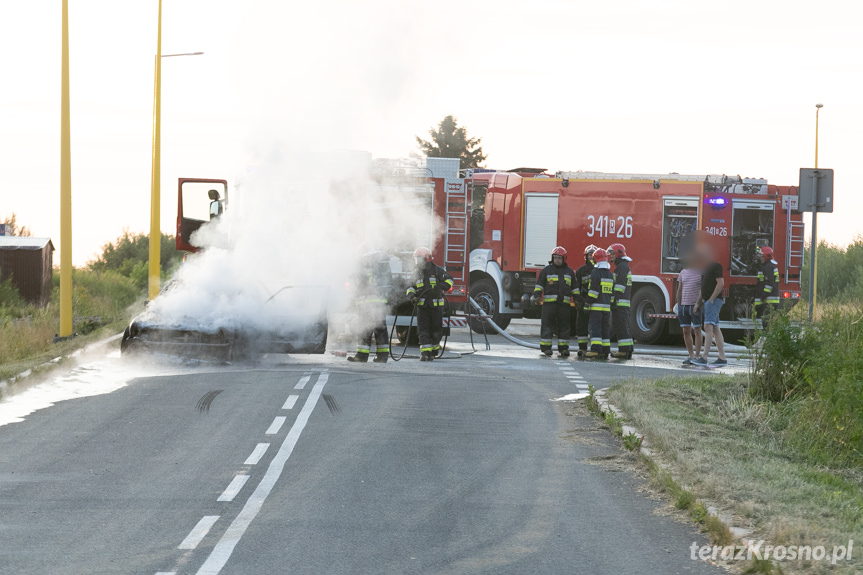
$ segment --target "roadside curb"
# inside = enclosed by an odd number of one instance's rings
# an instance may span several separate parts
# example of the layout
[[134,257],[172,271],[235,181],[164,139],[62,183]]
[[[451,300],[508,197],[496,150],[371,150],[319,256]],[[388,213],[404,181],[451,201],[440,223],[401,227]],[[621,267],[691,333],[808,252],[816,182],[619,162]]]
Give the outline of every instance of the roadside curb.
[[[717,518],[728,530],[734,539],[739,540],[744,547],[748,548],[757,541],[748,538],[753,533],[752,529],[733,525],[732,516],[720,512],[718,508],[705,505],[701,499],[694,500],[703,504],[709,515]],[[647,437],[636,428],[630,425],[625,424],[621,426],[623,437],[631,433],[641,439],[640,453],[658,467],[670,472],[668,468],[654,456]],[[624,412],[609,402],[606,396],[606,388],[594,392],[594,400],[601,416],[609,411],[622,419],[626,418]]]
[[121,338],[124,334],[120,333],[98,341],[90,343],[64,356],[58,356],[48,361],[26,370],[8,379],[0,381],[0,393],[7,390],[31,376],[34,372],[46,367],[54,365],[59,365],[62,361],[78,357],[82,355],[86,352],[95,350],[108,345]]

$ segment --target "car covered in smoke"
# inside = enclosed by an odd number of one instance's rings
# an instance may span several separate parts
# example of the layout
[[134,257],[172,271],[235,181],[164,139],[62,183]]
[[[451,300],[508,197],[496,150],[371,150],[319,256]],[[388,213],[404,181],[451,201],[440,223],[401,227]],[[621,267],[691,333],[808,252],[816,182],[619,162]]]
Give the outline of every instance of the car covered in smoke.
[[247,358],[255,354],[271,353],[323,354],[326,348],[328,329],[326,297],[322,297],[320,291],[305,287],[284,286],[270,295],[265,289],[219,294],[196,294],[181,282],[174,280],[167,284],[158,297],[149,304],[143,313],[134,318],[124,332],[121,342],[121,354],[143,353],[205,360],[230,361]]

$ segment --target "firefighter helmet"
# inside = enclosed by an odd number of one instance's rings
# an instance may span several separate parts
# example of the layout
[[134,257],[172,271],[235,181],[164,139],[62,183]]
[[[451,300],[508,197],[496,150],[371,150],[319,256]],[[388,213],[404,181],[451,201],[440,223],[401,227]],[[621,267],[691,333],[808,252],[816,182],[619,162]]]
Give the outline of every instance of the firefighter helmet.
[[567,258],[567,253],[566,249],[561,246],[556,246],[552,251],[552,260],[548,263],[553,263],[554,256],[561,256],[564,264],[566,264]]
[[756,249],[757,254],[761,254],[762,255],[766,258],[772,258],[773,256],[773,251],[771,247],[767,246],[762,246]]
[[607,250],[609,257],[613,257],[615,259],[626,257],[626,251],[624,245],[620,243],[614,243],[609,246]]
[[593,254],[593,258],[596,263],[604,262],[608,262],[608,255],[607,251],[601,248],[597,248]]
[[432,261],[433,257],[430,249],[426,247],[418,247],[413,254],[415,259],[417,258],[421,258],[425,261],[428,262]]
[[587,256],[592,254],[598,249],[596,245],[592,244],[591,244],[584,248],[584,255]]

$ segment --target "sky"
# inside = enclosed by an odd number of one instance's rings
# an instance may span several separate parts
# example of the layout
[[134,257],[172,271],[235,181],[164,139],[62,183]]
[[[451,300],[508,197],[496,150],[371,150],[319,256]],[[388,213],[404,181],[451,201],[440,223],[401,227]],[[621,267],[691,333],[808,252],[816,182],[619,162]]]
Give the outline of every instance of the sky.
[[[178,177],[224,178],[239,187],[274,150],[365,150],[377,157],[402,157],[416,151],[415,139],[450,113],[483,143],[488,167],[650,173],[717,173],[766,178],[774,184],[795,185],[800,168],[814,165],[815,104],[822,102],[819,165],[835,169],[835,213],[819,215],[819,238],[842,246],[862,232],[863,195],[855,191],[854,170],[863,154],[863,64],[862,5],[856,2],[620,0],[616,2],[472,0],[413,3],[393,0],[290,2],[255,0],[163,0],[163,54],[202,51],[205,55],[162,60],[162,231],[173,234]],[[70,0],[70,26],[73,232],[73,262],[83,266],[125,230],[148,231],[157,1]],[[60,0],[31,0],[5,6],[0,30],[0,218],[16,212],[19,222],[59,246]]]

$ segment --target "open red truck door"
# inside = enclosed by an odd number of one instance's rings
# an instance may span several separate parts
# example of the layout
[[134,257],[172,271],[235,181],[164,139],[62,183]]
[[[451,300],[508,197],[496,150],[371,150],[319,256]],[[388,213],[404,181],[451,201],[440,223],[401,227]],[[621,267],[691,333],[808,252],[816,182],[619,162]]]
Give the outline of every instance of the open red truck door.
[[228,184],[226,180],[216,179],[178,178],[178,206],[177,213],[176,246],[177,250],[193,252],[197,252],[200,248],[191,244],[191,237],[193,233],[205,224],[219,217],[226,209],[228,198]]

